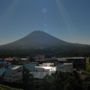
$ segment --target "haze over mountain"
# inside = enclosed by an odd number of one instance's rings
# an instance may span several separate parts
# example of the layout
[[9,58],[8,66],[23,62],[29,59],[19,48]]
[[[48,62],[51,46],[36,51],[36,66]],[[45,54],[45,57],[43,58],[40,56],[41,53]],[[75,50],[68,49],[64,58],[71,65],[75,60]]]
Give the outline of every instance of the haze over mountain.
[[10,50],[11,51],[15,52],[16,51],[20,53],[21,53],[22,50],[25,50],[22,52],[26,52],[28,53],[34,50],[38,50],[39,51],[41,50],[46,52],[47,51],[49,53],[55,53],[59,54],[63,53],[63,54],[67,53],[68,55],[68,53],[83,54],[89,53],[90,49],[90,46],[89,45],[75,44],[64,41],[57,38],[53,36],[48,34],[48,33],[41,31],[35,31],[31,33],[30,34],[23,38],[8,44],[0,46],[0,50],[2,51],[6,50],[4,51],[7,51],[7,54]]

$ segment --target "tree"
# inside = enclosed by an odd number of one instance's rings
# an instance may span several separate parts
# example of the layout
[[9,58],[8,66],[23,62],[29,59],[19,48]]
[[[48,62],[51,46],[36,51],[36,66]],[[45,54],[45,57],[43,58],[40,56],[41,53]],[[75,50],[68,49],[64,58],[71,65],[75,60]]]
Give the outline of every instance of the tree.
[[34,79],[32,74],[30,74],[29,70],[24,67],[26,66],[23,66],[23,84],[24,90],[33,90],[33,81]]

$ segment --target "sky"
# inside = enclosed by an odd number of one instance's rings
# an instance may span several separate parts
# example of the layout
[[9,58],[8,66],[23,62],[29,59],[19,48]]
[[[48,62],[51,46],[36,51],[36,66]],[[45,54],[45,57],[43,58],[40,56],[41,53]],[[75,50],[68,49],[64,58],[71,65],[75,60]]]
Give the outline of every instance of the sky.
[[0,0],[0,45],[8,43],[19,39],[25,36],[34,31],[39,30],[44,31],[52,35],[65,41],[76,43],[86,44],[90,44],[90,0]]

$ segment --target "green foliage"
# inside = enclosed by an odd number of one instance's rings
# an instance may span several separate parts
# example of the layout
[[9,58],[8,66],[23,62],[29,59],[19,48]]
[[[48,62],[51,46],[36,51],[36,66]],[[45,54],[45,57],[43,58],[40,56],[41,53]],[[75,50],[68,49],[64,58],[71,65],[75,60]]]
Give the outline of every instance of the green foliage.
[[0,85],[0,90],[23,90],[21,89],[17,89],[6,86],[2,85]]
[[90,64],[87,64],[86,69],[86,71],[90,73]]
[[71,73],[57,72],[51,75],[48,75],[42,79],[36,79],[30,76],[29,78],[29,74],[28,71],[26,70],[27,73],[24,74],[27,76],[24,77],[25,81],[24,81],[26,84],[26,89],[24,90],[78,90],[76,89],[81,90],[83,90],[83,83],[81,82],[84,82],[80,79],[80,75],[76,72]]

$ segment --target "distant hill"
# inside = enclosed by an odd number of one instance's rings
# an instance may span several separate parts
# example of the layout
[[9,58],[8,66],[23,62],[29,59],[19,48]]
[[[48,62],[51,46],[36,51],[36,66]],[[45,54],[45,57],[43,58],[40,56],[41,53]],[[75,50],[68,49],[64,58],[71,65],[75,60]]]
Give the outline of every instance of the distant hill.
[[53,36],[48,34],[48,33],[41,31],[35,31],[31,33],[25,37],[21,39],[5,45],[0,46],[0,51],[1,55],[3,52],[3,54],[5,53],[9,54],[9,52],[11,52],[10,54],[15,53],[20,54],[18,53],[27,54],[31,54],[32,52],[35,53],[46,53],[48,54],[52,53],[50,54],[65,55],[71,55],[69,54],[73,55],[71,54],[77,55],[81,55],[79,54],[84,55],[89,55],[90,51],[90,45],[86,45],[78,44],[70,43],[59,39]]

